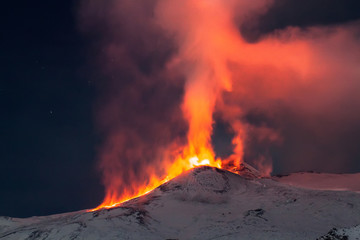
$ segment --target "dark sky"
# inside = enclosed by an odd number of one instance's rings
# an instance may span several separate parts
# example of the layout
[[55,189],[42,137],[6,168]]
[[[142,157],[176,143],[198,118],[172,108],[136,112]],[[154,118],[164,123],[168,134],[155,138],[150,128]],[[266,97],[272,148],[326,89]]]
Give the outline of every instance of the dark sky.
[[78,32],[74,16],[76,12],[72,1],[10,1],[3,5],[1,17],[1,46],[0,95],[0,154],[1,164],[0,187],[1,194],[0,203],[0,215],[18,216],[43,215],[93,207],[101,201],[103,193],[100,177],[95,168],[95,149],[97,140],[93,124],[93,112],[94,88],[86,74],[86,43]]
[[[89,49],[97,43],[91,36],[81,33],[78,26],[76,1],[67,0],[57,1],[8,1],[2,4],[1,23],[0,52],[1,65],[0,70],[0,159],[1,166],[0,185],[0,215],[23,217],[35,215],[45,215],[78,210],[93,207],[100,203],[104,195],[100,174],[97,170],[97,149],[102,139],[95,126],[94,107],[98,97],[97,93],[96,74],[94,75],[94,51]],[[327,0],[306,1],[290,0],[278,0],[270,10],[251,24],[239,27],[249,41],[256,41],[266,34],[288,26],[307,27],[317,25],[334,25],[360,19],[360,4],[354,0],[345,1]],[[215,131],[218,136],[224,137],[221,128]]]

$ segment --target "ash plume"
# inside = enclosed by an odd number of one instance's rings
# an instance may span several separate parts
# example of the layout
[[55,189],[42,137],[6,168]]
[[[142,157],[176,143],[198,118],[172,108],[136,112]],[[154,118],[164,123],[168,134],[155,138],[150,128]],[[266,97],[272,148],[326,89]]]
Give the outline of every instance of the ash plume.
[[97,119],[100,131],[105,140],[99,152],[100,163],[107,195],[116,202],[123,193],[135,195],[139,186],[152,184],[152,179],[160,179],[166,176],[173,163],[187,155],[195,155],[207,160],[216,162],[216,152],[211,143],[215,118],[227,124],[227,132],[232,138],[232,153],[221,162],[225,165],[238,165],[242,160],[255,165],[265,174],[305,170],[330,171],[352,171],[352,167],[360,167],[357,160],[360,153],[355,144],[360,139],[359,86],[360,41],[359,22],[353,21],[335,25],[310,25],[305,28],[290,24],[264,31],[258,23],[268,13],[273,11],[274,1],[250,1],[163,0],[139,2],[127,0],[100,1],[82,1],[79,17],[83,31],[94,38],[97,63],[102,72],[103,80],[98,82],[101,96],[97,105]]

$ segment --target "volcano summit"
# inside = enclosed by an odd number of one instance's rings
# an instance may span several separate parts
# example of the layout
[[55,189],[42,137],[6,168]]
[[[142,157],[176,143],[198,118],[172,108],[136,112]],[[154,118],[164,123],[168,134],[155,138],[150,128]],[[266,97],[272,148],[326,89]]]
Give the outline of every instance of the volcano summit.
[[320,239],[345,239],[347,229],[352,232],[349,239],[355,239],[360,221],[360,193],[349,191],[313,190],[295,187],[274,180],[270,178],[261,178],[253,168],[244,166],[238,175],[224,170],[206,166],[195,168],[186,172],[157,188],[148,194],[123,203],[118,207],[90,212],[84,211],[41,217],[33,217],[25,219],[19,219],[4,217],[0,218],[0,239],[315,239],[324,236]]

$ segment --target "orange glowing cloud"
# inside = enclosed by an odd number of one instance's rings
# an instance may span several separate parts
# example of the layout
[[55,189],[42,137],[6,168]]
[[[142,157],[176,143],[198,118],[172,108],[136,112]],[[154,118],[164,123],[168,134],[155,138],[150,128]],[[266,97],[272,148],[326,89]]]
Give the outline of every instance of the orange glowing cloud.
[[[291,27],[273,33],[254,43],[247,42],[237,27],[246,20],[248,12],[265,12],[271,1],[250,1],[166,0],[150,1],[145,5],[127,0],[109,3],[110,27],[121,26],[125,34],[115,34],[105,44],[106,71],[115,72],[120,66],[123,78],[131,79],[125,84],[114,81],[103,102],[106,106],[101,112],[100,122],[106,130],[107,139],[100,155],[106,193],[104,201],[98,208],[115,206],[124,201],[145,194],[161,184],[189,169],[202,165],[207,165],[234,170],[247,158],[266,175],[270,175],[272,168],[269,146],[273,144],[278,146],[287,142],[285,127],[283,116],[289,117],[288,123],[296,121],[298,115],[306,124],[319,109],[330,106],[358,86],[360,49],[352,26],[325,28],[315,27],[306,30]],[[218,158],[212,145],[214,118],[215,112],[230,126],[233,133],[233,153],[226,159]],[[254,112],[266,116],[260,119],[250,119]],[[317,124],[308,128],[322,133]],[[320,110],[335,115],[343,111]],[[348,82],[342,85],[338,78],[345,78]],[[177,96],[174,101],[169,98],[172,94]],[[258,146],[267,146],[260,151]]]

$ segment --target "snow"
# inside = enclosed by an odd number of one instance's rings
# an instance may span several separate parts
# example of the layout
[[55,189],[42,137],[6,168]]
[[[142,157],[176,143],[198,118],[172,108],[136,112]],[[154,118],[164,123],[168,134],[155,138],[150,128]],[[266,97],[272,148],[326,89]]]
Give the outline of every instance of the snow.
[[[259,178],[252,168],[244,168],[240,175],[210,167],[200,167],[191,170],[170,181],[144,196],[129,201],[116,208],[99,210],[94,212],[82,211],[44,217],[36,217],[23,219],[9,218],[0,218],[0,239],[279,239],[315,239],[326,236],[332,228],[344,229],[350,240],[359,238],[360,212],[360,194],[352,191],[333,191],[308,189],[291,186],[286,181],[268,178]],[[297,177],[297,181],[292,179],[292,183],[296,182],[298,187],[301,179]]]
[[360,173],[354,174],[338,174],[316,173],[311,173],[305,172],[303,173],[293,173],[289,175],[285,176],[274,177],[273,179],[276,181],[299,187],[310,189],[323,190],[348,191],[360,192]]
[[360,238],[360,225],[357,226],[349,228],[338,229],[334,228],[328,232],[329,233],[317,239],[320,240],[359,240]]

